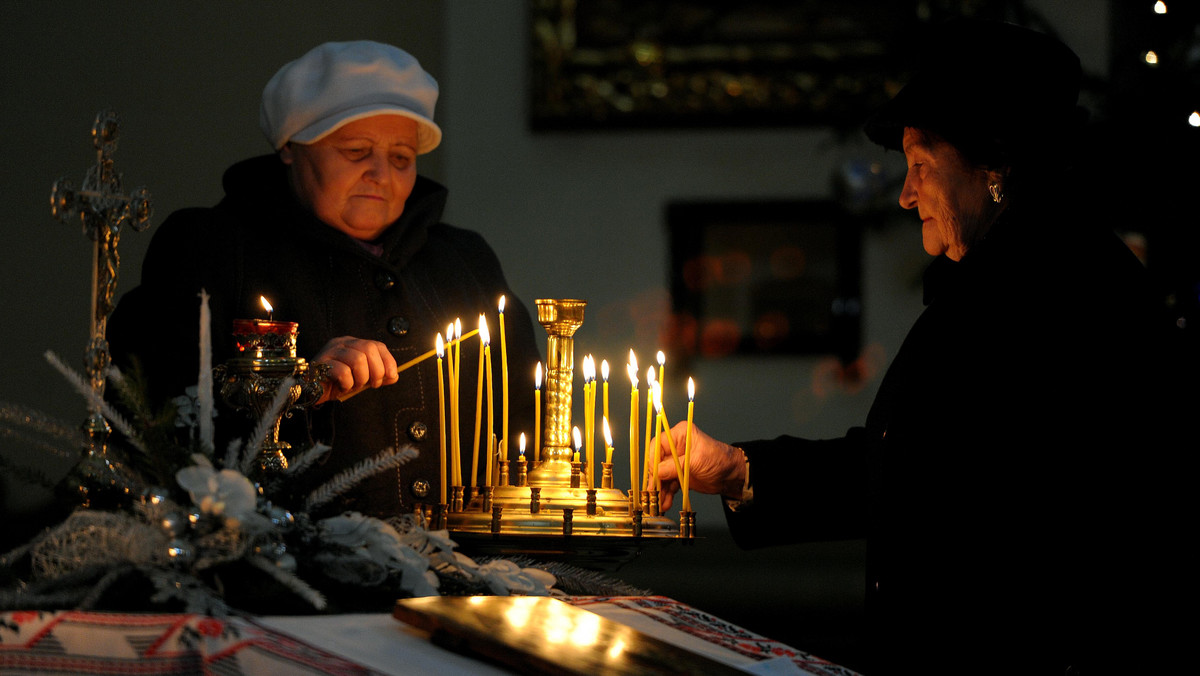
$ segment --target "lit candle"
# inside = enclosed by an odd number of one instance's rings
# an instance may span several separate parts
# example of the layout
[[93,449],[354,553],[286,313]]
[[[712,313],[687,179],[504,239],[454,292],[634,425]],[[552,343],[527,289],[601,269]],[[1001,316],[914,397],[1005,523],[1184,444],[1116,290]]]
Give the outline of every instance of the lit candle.
[[665,372],[665,356],[664,352],[660,350],[657,353],[656,357],[658,365],[658,376],[657,381],[662,387],[666,387]]
[[607,360],[602,360],[601,367],[601,374],[603,382],[603,399],[602,414],[605,419],[609,418],[609,366]]
[[490,336],[487,332],[486,317],[481,314],[481,320],[480,330],[483,347],[487,380],[487,435],[489,458],[485,471],[485,486],[492,486],[492,467],[495,461],[494,449],[495,429],[494,425],[493,392],[493,382],[492,363],[490,349]]
[[684,465],[684,473],[682,481],[683,501],[682,509],[685,511],[690,511],[690,498],[689,494],[690,482],[690,450],[692,445],[694,404],[695,389],[694,380],[689,376],[688,383],[688,409],[685,442]]
[[234,319],[233,324],[233,332],[235,340],[235,348],[239,356],[247,356],[257,359],[296,359],[296,339],[298,332],[298,323],[278,321],[269,318],[273,316],[273,308],[265,297],[260,296],[260,302],[268,314],[269,319]]
[[654,366],[647,366],[646,376],[648,393],[646,407],[645,456],[645,467],[643,471],[644,483],[644,490],[649,490],[654,477],[657,473],[656,452],[651,446],[653,427],[658,423],[653,414],[653,402],[652,391],[656,376]]
[[572,433],[575,449],[573,458],[573,462],[578,463],[580,462],[580,455],[582,447],[581,433],[578,426],[573,426]]
[[585,384],[585,433],[584,438],[586,457],[587,472],[586,476],[588,488],[593,488],[594,452],[595,381],[595,373],[594,360],[590,354],[584,358],[583,369]]
[[447,467],[448,463],[447,454],[446,431],[445,400],[444,384],[442,379],[443,369],[444,341],[441,333],[437,333],[435,344],[438,383],[439,403],[438,417],[439,425],[440,493],[440,503],[447,504]]
[[540,361],[536,363],[535,374],[535,405],[534,428],[534,450],[533,457],[535,461],[540,460],[540,443],[542,423],[541,416],[541,388],[543,373],[542,363]]
[[602,419],[602,431],[604,436],[606,448],[606,463],[611,464],[614,450],[612,437],[609,423],[607,417]]
[[456,478],[453,485],[460,486],[464,485],[461,475],[462,464],[460,411],[461,393],[461,321],[457,318],[448,328],[447,337],[454,335],[455,339],[452,358],[448,360],[448,367],[452,366],[453,376],[451,380],[451,444],[453,451],[453,471]]
[[[670,432],[670,424],[662,407],[661,394],[662,389],[661,384],[656,382],[653,386],[652,400],[659,422],[659,428],[664,434],[668,440],[669,449],[676,468],[677,478],[682,484],[685,475],[680,465],[679,457]],[[658,476],[656,476],[657,487],[661,492],[661,482]],[[656,456],[661,446],[656,443]]]
[[630,413],[629,432],[630,454],[631,494],[635,494],[635,498],[640,485],[638,480],[639,460],[638,437],[639,433],[638,402],[639,397],[636,358],[631,349],[630,354],[630,362],[627,366],[627,370],[631,383]]
[[519,435],[519,449],[517,486],[522,487],[527,486],[527,469],[525,453],[526,447],[526,436],[524,432]]
[[[478,475],[478,462],[480,450],[482,413],[483,409],[483,391],[485,380],[485,372],[484,367],[485,355],[491,336],[487,333],[485,317],[481,313],[479,321],[481,343],[477,371],[477,396],[475,410],[475,421],[471,476],[469,480],[469,485],[474,488]],[[488,451],[485,448],[484,452],[486,461]]]
[[501,295],[498,305],[498,318],[500,333],[500,339],[502,382],[502,426],[501,443],[507,448],[509,429],[509,383],[505,334],[505,323],[504,318],[505,296]]

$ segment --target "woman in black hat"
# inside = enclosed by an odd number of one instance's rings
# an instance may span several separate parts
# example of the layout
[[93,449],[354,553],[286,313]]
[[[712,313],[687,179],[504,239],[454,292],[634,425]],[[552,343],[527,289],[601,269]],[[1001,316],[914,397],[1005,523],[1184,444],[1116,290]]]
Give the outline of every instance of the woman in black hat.
[[[919,73],[866,126],[870,139],[905,154],[909,168],[899,202],[921,218],[924,249],[935,258],[925,278],[925,308],[887,371],[864,426],[839,439],[818,441],[788,437],[728,445],[701,433],[693,443],[691,489],[724,495],[732,536],[744,547],[817,539],[868,538],[867,589],[872,673],[1094,673],[1119,664],[1144,666],[1170,647],[1159,604],[1182,593],[1182,559],[1171,545],[1189,511],[1177,482],[1182,447],[1176,442],[1182,404],[1169,380],[1183,368],[1173,360],[1174,330],[1138,261],[1107,226],[1081,218],[1080,201],[1108,199],[1067,171],[1083,118],[1077,104],[1081,66],[1069,48],[1041,34],[1007,24],[963,22],[947,25],[935,35]],[[673,461],[660,465],[668,506],[678,485]],[[671,431],[679,445],[685,430],[681,424]]]

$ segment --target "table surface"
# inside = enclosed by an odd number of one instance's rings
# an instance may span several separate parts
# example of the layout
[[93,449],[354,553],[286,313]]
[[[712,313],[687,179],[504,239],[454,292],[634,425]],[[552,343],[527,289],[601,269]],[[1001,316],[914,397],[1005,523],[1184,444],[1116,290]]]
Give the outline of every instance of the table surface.
[[[75,611],[18,611],[0,614],[0,672],[5,674],[38,673],[177,674],[181,673],[262,674],[510,674],[506,668],[440,647],[431,642],[428,633],[383,614],[366,614],[214,618],[195,614],[122,614]],[[666,597],[560,597],[563,601],[679,647],[749,673],[768,674],[809,674],[813,676],[853,676],[854,672],[747,630]]]

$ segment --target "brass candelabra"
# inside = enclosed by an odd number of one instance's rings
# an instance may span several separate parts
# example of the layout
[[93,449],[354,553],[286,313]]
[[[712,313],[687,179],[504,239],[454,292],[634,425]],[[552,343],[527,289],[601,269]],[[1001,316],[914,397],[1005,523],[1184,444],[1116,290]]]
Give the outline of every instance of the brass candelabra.
[[[542,557],[569,556],[578,562],[581,558],[603,567],[619,564],[636,552],[640,542],[648,538],[694,538],[694,515],[683,516],[680,526],[657,512],[658,495],[632,488],[628,493],[613,487],[612,463],[600,463],[604,471],[599,488],[587,488],[586,472],[595,472],[583,462],[572,462],[571,433],[572,390],[574,370],[573,335],[583,322],[585,300],[536,300],[538,320],[548,333],[546,393],[546,406],[541,421],[544,441],[539,458],[533,460],[501,461],[500,485],[483,487],[464,505],[457,501],[439,507],[433,518],[435,527],[446,526],[458,542],[483,553],[528,554]],[[454,487],[454,496],[462,496],[462,487]],[[510,477],[516,476],[515,486],[510,484]]]

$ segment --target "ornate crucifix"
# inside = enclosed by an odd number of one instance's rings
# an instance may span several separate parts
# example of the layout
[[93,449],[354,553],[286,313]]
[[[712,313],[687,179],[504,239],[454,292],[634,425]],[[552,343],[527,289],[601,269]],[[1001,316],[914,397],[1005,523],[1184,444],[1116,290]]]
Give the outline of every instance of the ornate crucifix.
[[[107,110],[98,113],[92,128],[93,144],[97,152],[96,164],[88,169],[81,187],[77,191],[69,180],[60,179],[54,183],[51,196],[51,210],[54,217],[64,223],[79,223],[93,243],[90,337],[84,360],[85,369],[94,392],[103,395],[110,356],[106,335],[107,321],[114,307],[119,265],[118,244],[121,230],[126,224],[137,232],[149,228],[152,207],[148,191],[144,187],[123,195],[120,173],[114,170],[112,157],[117,145],[119,127],[116,113]],[[96,406],[92,405],[84,427],[89,436],[91,445],[89,455],[103,462],[106,441],[110,429]]]

